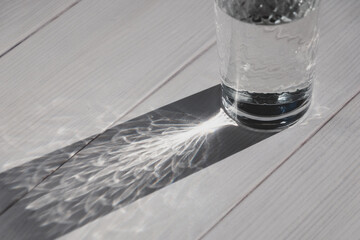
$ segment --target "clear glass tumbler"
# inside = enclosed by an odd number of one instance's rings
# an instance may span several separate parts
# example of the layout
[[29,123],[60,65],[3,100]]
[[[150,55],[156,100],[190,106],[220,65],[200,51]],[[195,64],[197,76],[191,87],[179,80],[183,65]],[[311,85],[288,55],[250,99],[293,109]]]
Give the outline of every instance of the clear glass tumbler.
[[222,81],[222,103],[226,113],[235,120],[251,127],[263,129],[280,129],[296,122],[307,110],[310,104],[312,89],[312,84],[315,74],[315,60],[318,38],[318,30],[317,26],[320,0],[215,0],[215,9],[218,53],[220,60],[220,73]]

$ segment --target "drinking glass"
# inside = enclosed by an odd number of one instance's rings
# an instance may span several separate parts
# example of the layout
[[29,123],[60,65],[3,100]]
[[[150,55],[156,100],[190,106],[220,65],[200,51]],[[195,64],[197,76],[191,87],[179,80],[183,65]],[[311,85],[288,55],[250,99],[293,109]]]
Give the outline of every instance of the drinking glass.
[[319,0],[215,0],[216,27],[218,52],[220,61],[220,73],[222,85],[222,104],[226,113],[236,121],[254,128],[267,129],[280,129],[296,122],[309,108],[312,92],[312,87],[315,76],[315,65],[317,45],[319,36],[318,31]]

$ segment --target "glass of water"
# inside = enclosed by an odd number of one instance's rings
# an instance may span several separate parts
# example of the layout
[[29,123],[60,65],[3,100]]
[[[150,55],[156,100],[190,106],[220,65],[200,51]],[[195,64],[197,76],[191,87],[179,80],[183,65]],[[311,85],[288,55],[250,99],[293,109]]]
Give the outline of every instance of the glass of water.
[[215,0],[215,8],[218,51],[220,60],[220,72],[222,83],[222,101],[223,107],[227,114],[235,120],[250,127],[264,129],[280,129],[296,122],[309,108],[312,90],[312,85],[315,75],[315,60],[318,38],[318,30],[317,26],[320,0]]

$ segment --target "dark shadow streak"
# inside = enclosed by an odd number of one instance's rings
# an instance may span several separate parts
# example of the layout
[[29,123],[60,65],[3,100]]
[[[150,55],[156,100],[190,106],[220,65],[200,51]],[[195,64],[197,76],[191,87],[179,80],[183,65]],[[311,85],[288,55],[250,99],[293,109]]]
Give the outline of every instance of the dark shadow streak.
[[[63,235],[87,223],[135,201],[151,193],[213,164],[258,142],[274,134],[273,132],[265,132],[253,131],[236,125],[220,108],[220,84],[209,89],[148,113],[107,130],[40,184],[0,216],[0,239],[52,239]],[[47,173],[46,168],[52,168],[71,155],[82,144],[89,141],[89,138],[18,167],[9,170],[0,175],[1,202],[5,201],[9,203],[27,192],[27,181],[34,176]]]

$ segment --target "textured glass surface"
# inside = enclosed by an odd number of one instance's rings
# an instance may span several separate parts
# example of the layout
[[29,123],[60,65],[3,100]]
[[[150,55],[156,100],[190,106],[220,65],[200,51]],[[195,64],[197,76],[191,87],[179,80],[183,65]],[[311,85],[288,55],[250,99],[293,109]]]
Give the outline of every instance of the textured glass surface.
[[253,1],[245,0],[216,0],[217,5],[225,12],[229,15],[241,21],[246,22],[258,24],[276,24],[289,22],[293,20],[303,18],[308,12],[313,10],[316,0],[251,0]]
[[290,112],[297,113],[301,110],[306,110],[309,104],[312,88],[312,84],[315,74],[316,53],[318,38],[317,20],[318,16],[318,0],[216,0],[215,3],[217,42],[220,61],[220,72],[223,88],[223,101],[227,112],[232,112],[233,116],[242,116],[260,121],[271,119],[277,120],[289,116]]

